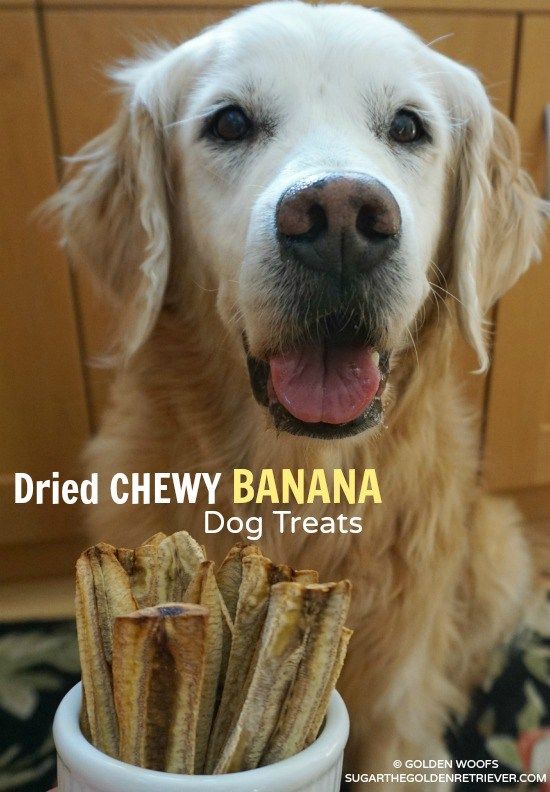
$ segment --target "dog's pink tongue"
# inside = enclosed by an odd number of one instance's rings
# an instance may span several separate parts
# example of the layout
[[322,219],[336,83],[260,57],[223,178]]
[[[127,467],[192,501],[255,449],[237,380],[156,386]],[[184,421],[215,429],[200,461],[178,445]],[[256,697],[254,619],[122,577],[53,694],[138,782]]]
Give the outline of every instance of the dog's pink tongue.
[[303,422],[312,423],[344,424],[358,417],[372,402],[380,385],[380,373],[377,360],[373,358],[374,350],[367,347],[334,347],[327,345],[318,345],[272,357],[269,362],[273,388],[278,401],[295,417]]

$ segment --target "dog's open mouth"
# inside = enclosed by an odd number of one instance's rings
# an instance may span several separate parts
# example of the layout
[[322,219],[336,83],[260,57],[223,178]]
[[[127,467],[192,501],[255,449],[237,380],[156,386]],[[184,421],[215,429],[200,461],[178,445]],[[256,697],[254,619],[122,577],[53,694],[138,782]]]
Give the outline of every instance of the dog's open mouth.
[[287,350],[258,359],[248,354],[248,364],[252,388],[257,401],[268,408],[278,429],[296,434],[327,439],[344,437],[359,433],[380,423],[382,415],[381,396],[385,386],[389,367],[389,353],[377,350],[374,346],[363,342],[359,337],[336,333],[292,344]]

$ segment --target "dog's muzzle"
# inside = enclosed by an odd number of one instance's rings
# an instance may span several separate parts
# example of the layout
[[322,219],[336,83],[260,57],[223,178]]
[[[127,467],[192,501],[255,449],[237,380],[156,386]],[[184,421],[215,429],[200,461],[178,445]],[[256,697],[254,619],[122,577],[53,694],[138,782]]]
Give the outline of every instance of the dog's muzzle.
[[278,429],[317,438],[339,438],[359,433],[380,423],[382,415],[382,397],[389,369],[390,352],[382,342],[386,328],[374,326],[382,314],[376,302],[384,292],[380,287],[368,290],[370,285],[384,280],[384,274],[400,244],[401,214],[396,199],[381,182],[364,174],[328,174],[322,179],[300,182],[287,189],[278,201],[275,214],[276,236],[279,248],[279,262],[275,265],[290,298],[282,302],[286,315],[287,337],[277,341],[273,350],[261,355],[247,353],[251,384],[256,399],[268,408]]

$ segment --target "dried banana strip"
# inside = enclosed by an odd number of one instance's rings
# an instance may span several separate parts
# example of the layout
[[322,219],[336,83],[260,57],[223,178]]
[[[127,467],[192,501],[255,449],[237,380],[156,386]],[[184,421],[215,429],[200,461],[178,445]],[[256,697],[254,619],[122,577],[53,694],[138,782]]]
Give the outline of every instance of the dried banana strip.
[[163,532],[158,532],[142,542],[141,546],[150,545],[157,547],[163,540],[167,538],[167,535]]
[[302,749],[314,742],[318,735],[327,711],[331,694],[335,688],[343,666],[349,643],[354,631],[344,626],[341,634],[336,656],[336,659],[330,675],[327,679],[321,698],[309,725]]
[[142,610],[116,619],[114,635],[113,688],[120,735],[119,759],[137,766],[177,773],[194,773],[197,730],[205,665],[205,638],[208,610],[198,605],[168,604]]
[[239,592],[242,580],[242,561],[244,557],[251,555],[262,555],[256,546],[248,545],[244,543],[238,543],[230,550],[216,573],[216,577],[219,589],[227,608],[230,617],[233,622],[235,621]]
[[104,653],[108,663],[112,663],[112,636],[114,620],[117,616],[128,613],[136,609],[136,602],[133,596],[129,579],[125,571],[116,556],[115,548],[105,543],[101,543],[84,552],[84,559],[88,561],[93,577],[96,601]]
[[281,583],[273,587],[255,666],[252,672],[245,700],[214,769],[215,774],[251,769],[257,766],[270,736],[279,719],[282,707],[303,653],[307,614],[303,606],[304,590],[299,584]]
[[136,603],[131,591],[129,579],[116,557],[116,549],[106,543],[84,550],[76,564],[76,618],[88,728],[93,744],[99,749],[112,756],[116,756],[118,751],[118,731],[113,699],[111,670],[112,656],[112,635],[114,619],[119,615],[129,613],[136,609]]
[[154,602],[182,602],[187,589],[199,566],[206,558],[200,545],[186,531],[180,531],[165,538],[157,545],[158,563],[156,574],[156,579],[152,587],[152,597]]
[[129,577],[133,595],[139,608],[147,607],[155,604],[153,591],[157,578],[158,556],[157,546],[151,544],[143,544],[134,549],[118,548],[116,552],[119,561]]
[[117,557],[129,576],[133,593],[139,608],[155,605],[155,590],[158,573],[158,546],[166,537],[166,533],[158,532],[144,541],[141,545],[134,549],[117,548]]
[[225,680],[234,631],[234,623],[237,607],[239,592],[242,580],[242,559],[249,555],[262,555],[257,547],[243,543],[238,543],[229,552],[216,573],[216,578],[222,601],[222,608],[225,618],[223,629],[222,660],[220,674]]
[[207,607],[209,615],[205,632],[205,650],[206,656],[204,674],[204,683],[198,721],[194,772],[198,774],[203,772],[218,692],[222,657],[223,631],[224,618],[222,612],[220,595],[214,572],[214,563],[210,561],[204,561],[200,565],[196,574],[190,583],[184,597],[185,602],[194,603]]
[[254,664],[255,653],[267,613],[271,587],[280,582],[295,580],[298,576],[302,582],[316,581],[317,573],[310,570],[297,571],[287,565],[276,565],[259,553],[242,553],[241,561],[242,575],[233,629],[233,634],[222,695],[209,743],[206,764],[206,773],[212,772],[220,755],[231,728],[245,700],[247,692],[247,678]]
[[98,749],[111,756],[116,757],[118,753],[118,730],[112,692],[111,671],[103,652],[92,577],[91,572],[87,566],[77,574],[76,600],[75,598],[78,640],[84,696],[83,701],[87,714],[82,713],[81,721],[87,729],[92,743]]
[[245,683],[255,649],[261,633],[268,607],[271,582],[275,573],[275,566],[267,559],[260,555],[250,554],[242,558],[242,577],[234,623],[233,635],[222,694],[208,748],[206,773],[212,772],[227,736],[232,721],[245,698]]
[[293,755],[302,750],[310,727],[325,693],[327,681],[332,676],[338,657],[342,632],[350,605],[351,585],[348,580],[322,585],[309,585],[305,587],[304,606],[310,618],[303,656],[279,720],[262,757],[262,765],[270,764]]

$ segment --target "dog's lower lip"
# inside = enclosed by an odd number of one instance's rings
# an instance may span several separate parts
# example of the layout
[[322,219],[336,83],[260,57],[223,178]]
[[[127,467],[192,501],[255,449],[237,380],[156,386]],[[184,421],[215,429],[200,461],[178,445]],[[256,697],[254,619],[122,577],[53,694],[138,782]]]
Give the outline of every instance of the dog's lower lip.
[[290,434],[325,440],[331,440],[340,439],[356,435],[380,425],[382,416],[382,405],[380,397],[376,397],[365,411],[354,419],[344,424],[310,423],[301,421],[290,413],[278,402],[269,405],[269,411],[277,431],[285,432]]

